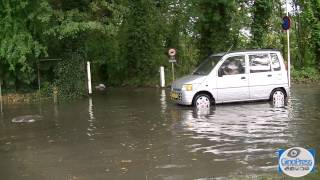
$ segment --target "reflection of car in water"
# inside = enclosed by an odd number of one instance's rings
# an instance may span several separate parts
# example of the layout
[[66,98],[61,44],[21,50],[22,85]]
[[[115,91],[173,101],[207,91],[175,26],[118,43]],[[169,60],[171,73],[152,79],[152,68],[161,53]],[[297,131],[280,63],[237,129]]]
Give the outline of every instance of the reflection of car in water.
[[240,104],[236,105],[232,104],[217,106],[205,109],[193,108],[194,109],[186,108],[171,109],[172,113],[170,114],[175,114],[174,118],[178,118],[183,128],[188,131],[194,132],[190,137],[190,138],[199,140],[193,144],[198,144],[202,142],[198,139],[210,140],[211,144],[206,141],[201,146],[194,148],[194,151],[200,151],[211,152],[215,154],[222,154],[251,151],[270,151],[272,156],[274,153],[274,148],[286,144],[293,134],[287,133],[288,125],[289,121],[288,117],[289,113],[288,109],[284,108],[275,108],[271,103],[259,102],[254,104],[250,103]]
[[171,88],[171,99],[180,104],[187,105],[192,105],[204,107],[208,107],[213,103],[220,103],[246,101],[257,100],[271,100],[284,101],[289,93],[287,72],[280,52],[276,50],[256,50],[254,51],[240,51],[216,54],[209,57],[196,69],[192,75],[186,76],[173,82]]

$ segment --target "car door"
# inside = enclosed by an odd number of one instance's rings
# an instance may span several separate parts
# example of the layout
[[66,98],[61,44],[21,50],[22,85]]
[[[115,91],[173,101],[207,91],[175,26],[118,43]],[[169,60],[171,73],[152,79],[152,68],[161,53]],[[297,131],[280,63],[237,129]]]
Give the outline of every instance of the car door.
[[246,100],[249,99],[248,79],[248,75],[246,69],[246,56],[244,55],[235,55],[227,58],[225,60],[219,68],[218,70],[217,85],[217,100],[220,102],[226,102]]
[[268,53],[256,53],[254,54],[250,54],[248,55],[249,61],[249,81],[250,99],[268,99],[274,85],[274,77],[273,79],[274,74],[273,74],[271,65],[270,54]]

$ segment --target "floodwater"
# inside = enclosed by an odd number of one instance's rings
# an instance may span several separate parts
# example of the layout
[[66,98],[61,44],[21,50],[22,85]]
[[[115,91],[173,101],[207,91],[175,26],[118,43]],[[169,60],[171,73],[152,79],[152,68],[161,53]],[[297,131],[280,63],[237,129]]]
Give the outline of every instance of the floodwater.
[[100,180],[111,179],[147,180],[224,179],[230,179],[256,178],[262,175],[281,177],[277,172],[277,149],[298,146],[306,148],[315,148],[319,158],[320,144],[320,86],[309,86],[295,85],[292,89],[292,94],[287,106],[278,109],[268,102],[259,102],[218,105],[207,111],[198,111],[190,107],[178,106],[170,102],[168,91],[156,89],[111,89],[106,92],[95,95],[91,98],[81,100],[71,103],[66,103],[55,105],[48,103],[28,105],[16,105],[4,106],[0,121],[0,179],[9,180]]

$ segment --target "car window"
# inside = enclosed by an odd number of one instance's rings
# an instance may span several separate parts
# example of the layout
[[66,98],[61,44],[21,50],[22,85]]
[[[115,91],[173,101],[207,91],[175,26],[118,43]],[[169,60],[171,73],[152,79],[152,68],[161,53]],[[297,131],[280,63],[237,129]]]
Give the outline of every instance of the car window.
[[250,73],[266,72],[270,72],[271,70],[270,59],[268,54],[257,54],[253,55],[249,55]]
[[280,71],[281,69],[281,67],[279,59],[277,55],[278,54],[273,53],[269,54],[271,55],[271,60],[273,71]]
[[194,75],[208,75],[211,71],[217,64],[221,59],[221,56],[209,56],[208,58],[203,61],[195,71],[193,74]]
[[230,57],[224,61],[224,62],[221,66],[219,70],[219,73],[222,75],[229,75],[244,74],[245,72],[245,56],[232,56],[234,57]]

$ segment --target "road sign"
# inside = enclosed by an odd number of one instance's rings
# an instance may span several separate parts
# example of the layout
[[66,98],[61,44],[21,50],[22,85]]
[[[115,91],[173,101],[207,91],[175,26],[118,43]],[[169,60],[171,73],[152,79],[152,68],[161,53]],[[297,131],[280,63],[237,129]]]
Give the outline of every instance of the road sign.
[[175,56],[176,54],[176,50],[174,48],[170,48],[168,52],[169,56]]
[[176,63],[176,60],[174,56],[170,56],[169,63]]
[[175,54],[176,56],[176,50],[174,48],[170,48],[168,52],[169,57],[170,55],[169,63],[171,63],[172,67],[172,80],[174,80],[174,63],[176,63]]
[[285,16],[284,15],[283,20],[282,26],[283,30],[289,30],[291,26],[291,21],[289,16]]

